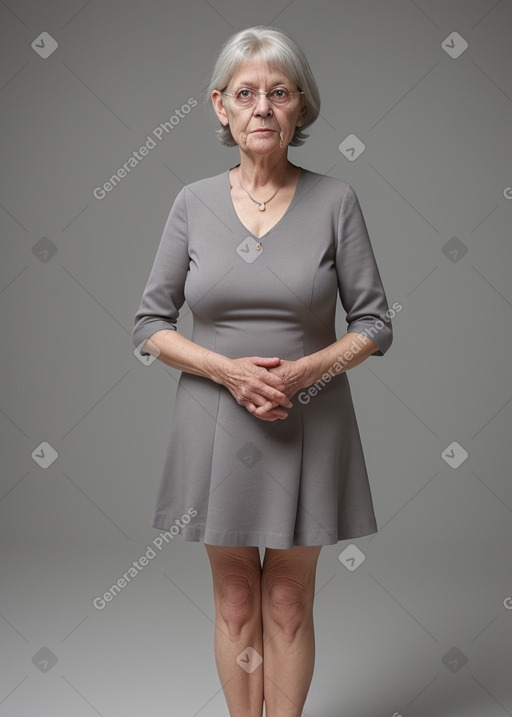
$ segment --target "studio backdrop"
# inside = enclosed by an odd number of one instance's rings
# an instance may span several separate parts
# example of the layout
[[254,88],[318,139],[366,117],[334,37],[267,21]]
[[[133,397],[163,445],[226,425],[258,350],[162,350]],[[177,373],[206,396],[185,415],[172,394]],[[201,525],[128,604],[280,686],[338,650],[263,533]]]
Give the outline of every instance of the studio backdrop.
[[[304,714],[313,717],[501,717],[511,713],[512,609],[511,353],[512,83],[512,6],[509,1],[309,0],[67,1],[6,0],[0,4],[1,202],[0,320],[1,324],[0,646],[0,717],[59,717],[219,716],[227,713],[213,658],[214,610],[210,569],[204,545],[152,528],[151,523],[180,372],[138,353],[130,340],[134,317],[172,204],[183,185],[221,173],[238,162],[238,149],[223,147],[216,138],[217,119],[203,98],[220,44],[235,32],[251,25],[272,25],[289,33],[304,50],[321,91],[321,111],[303,147],[289,148],[289,159],[296,165],[349,182],[359,198],[393,317],[394,343],[384,357],[371,357],[348,373],[364,449],[379,531],[373,535],[324,547],[319,560],[315,596],[316,666]],[[190,338],[191,316],[185,304],[177,328]],[[347,330],[341,305],[337,317],[338,337]]]

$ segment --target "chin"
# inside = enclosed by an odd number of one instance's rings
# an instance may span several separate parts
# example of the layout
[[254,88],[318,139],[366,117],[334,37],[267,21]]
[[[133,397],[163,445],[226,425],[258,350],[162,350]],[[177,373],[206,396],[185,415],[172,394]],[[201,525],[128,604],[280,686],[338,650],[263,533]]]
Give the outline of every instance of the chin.
[[246,143],[247,146],[249,146],[257,151],[259,149],[264,152],[271,148],[279,146],[279,136],[276,132],[272,137],[267,137],[263,138],[255,137],[251,138],[251,135],[248,136]]

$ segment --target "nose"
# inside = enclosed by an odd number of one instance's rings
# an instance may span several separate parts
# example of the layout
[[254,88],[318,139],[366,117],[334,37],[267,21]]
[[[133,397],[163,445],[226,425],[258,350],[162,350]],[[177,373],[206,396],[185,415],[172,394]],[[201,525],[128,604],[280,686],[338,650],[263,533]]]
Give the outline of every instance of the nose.
[[255,104],[254,114],[258,116],[268,116],[272,111],[272,105],[268,97],[262,93],[257,96],[257,100]]

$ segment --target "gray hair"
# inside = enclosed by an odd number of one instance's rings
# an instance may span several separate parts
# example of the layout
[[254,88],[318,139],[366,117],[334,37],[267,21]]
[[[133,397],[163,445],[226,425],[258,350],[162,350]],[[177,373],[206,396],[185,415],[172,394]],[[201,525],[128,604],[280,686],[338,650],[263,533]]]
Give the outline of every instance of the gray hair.
[[[254,26],[238,32],[227,39],[222,46],[216,60],[210,82],[206,90],[205,103],[210,104],[211,92],[215,89],[223,91],[242,63],[248,59],[259,57],[271,67],[280,70],[296,84],[299,90],[303,90],[307,108],[303,125],[296,128],[290,146],[301,146],[309,135],[302,132],[317,119],[320,109],[320,98],[317,85],[304,52],[292,38],[282,31],[272,26]],[[215,132],[222,145],[233,147],[237,144],[232,135],[229,125],[222,126]]]

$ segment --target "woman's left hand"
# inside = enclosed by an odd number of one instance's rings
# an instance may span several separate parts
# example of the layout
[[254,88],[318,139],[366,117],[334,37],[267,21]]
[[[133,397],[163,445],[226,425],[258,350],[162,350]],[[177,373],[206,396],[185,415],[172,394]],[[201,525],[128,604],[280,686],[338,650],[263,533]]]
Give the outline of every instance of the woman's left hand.
[[[305,360],[304,358],[293,361],[281,359],[281,363],[277,366],[266,370],[277,375],[281,380],[285,387],[282,391],[290,400],[295,394],[299,390],[309,385],[308,378],[308,368]],[[264,404],[256,409],[255,415],[260,416],[273,409],[278,405],[274,402],[269,400]]]

